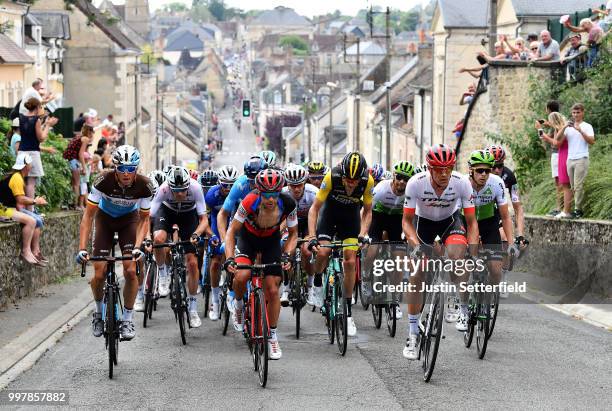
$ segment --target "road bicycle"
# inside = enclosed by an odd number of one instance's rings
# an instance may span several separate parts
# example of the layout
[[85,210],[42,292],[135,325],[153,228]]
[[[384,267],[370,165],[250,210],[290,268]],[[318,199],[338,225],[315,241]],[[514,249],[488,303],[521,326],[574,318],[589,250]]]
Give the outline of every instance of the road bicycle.
[[146,328],[148,320],[152,319],[152,314],[157,308],[157,302],[160,297],[158,289],[159,281],[159,275],[156,263],[152,253],[146,252],[144,260],[144,274],[145,276],[143,282],[145,286],[143,321],[143,328]]
[[221,325],[222,331],[222,335],[226,335],[231,314],[231,313],[227,306],[227,302],[229,298],[229,294],[231,291],[231,287],[233,279],[233,275],[225,270],[222,270],[219,285],[220,289],[219,298],[219,318]]
[[200,276],[199,283],[201,290],[204,302],[204,310],[203,317],[206,318],[208,317],[210,306],[211,285],[210,272],[210,262],[213,255],[213,251],[212,247],[205,237],[200,241],[200,244],[206,251],[203,256],[203,261],[200,270],[201,275]]
[[301,309],[306,305],[307,295],[307,278],[306,273],[303,269],[301,264],[302,260],[301,245],[308,242],[308,240],[298,239],[294,261],[294,273],[289,282],[289,303],[292,308],[292,312],[294,316],[296,328],[296,339],[300,338]]

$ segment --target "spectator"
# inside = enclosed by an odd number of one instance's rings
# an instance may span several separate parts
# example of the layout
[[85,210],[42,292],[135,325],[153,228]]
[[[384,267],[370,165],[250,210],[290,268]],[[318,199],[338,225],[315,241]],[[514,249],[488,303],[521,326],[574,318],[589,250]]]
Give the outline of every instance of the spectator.
[[[548,134],[543,132],[538,131],[538,132],[543,141],[548,142],[551,146],[552,153],[551,154],[551,168],[552,176],[554,180],[556,188],[556,209],[551,210],[547,215],[554,216],[556,215],[561,211],[562,207],[563,193],[562,188],[558,183],[558,167],[559,161],[558,148],[552,142],[556,133],[552,124],[546,119],[541,119],[536,121],[535,128],[539,130],[545,127],[551,129]],[[554,100],[549,100],[546,105],[546,112],[547,116],[554,112],[560,112],[560,105],[558,101]]]
[[558,151],[557,153],[556,170],[553,170],[553,177],[556,171],[555,183],[557,190],[557,208],[563,210],[553,215],[558,218],[566,218],[570,217],[572,198],[569,176],[567,172],[567,167],[568,145],[565,139],[561,140],[556,137],[567,122],[566,118],[558,112],[550,112],[548,118],[548,123],[553,129],[552,136],[544,133],[540,125],[539,134],[543,141],[547,142]]
[[556,139],[560,141],[567,138],[568,146],[568,150],[567,169],[571,186],[574,193],[575,208],[573,214],[574,219],[583,217],[584,182],[588,173],[589,163],[589,145],[594,144],[595,138],[593,128],[589,123],[584,122],[584,106],[578,103],[573,105],[571,110],[572,118],[557,134]]
[[538,56],[534,61],[559,61],[560,57],[560,48],[558,42],[552,38],[548,30],[543,30],[540,35],[541,41],[539,45],[538,52]]
[[575,79],[578,68],[579,63],[576,58],[580,53],[586,50],[581,43],[581,38],[580,34],[575,33],[570,36],[570,46],[566,52],[564,56],[561,57],[560,62],[563,64],[567,63],[567,67],[568,73],[571,79]]
[[470,103],[473,99],[473,97],[476,91],[476,86],[473,82],[468,85],[468,89],[467,92],[463,93],[463,94],[460,100],[460,105],[465,105]]
[[14,158],[16,157],[19,150],[20,143],[21,141],[21,137],[19,133],[19,119],[18,117],[12,120],[12,125],[7,135],[7,141],[11,142],[9,148],[11,153]]
[[73,124],[73,130],[75,134],[80,132],[85,121],[84,113],[80,112],[82,113],[79,113]]
[[602,28],[598,25],[594,24],[592,20],[588,18],[585,18],[580,21],[579,27],[572,26],[568,20],[565,22],[565,26],[570,30],[576,33],[586,32],[588,35],[587,45],[589,48],[587,63],[587,67],[592,67],[596,60],[599,49],[599,45],[604,35]]
[[111,129],[113,125],[107,118],[105,118],[100,125],[96,127],[96,129],[101,128],[101,134],[102,138],[104,138],[108,140],[111,133]]
[[28,263],[43,266],[48,262],[41,252],[40,247],[40,236],[43,222],[41,217],[26,210],[25,207],[35,205],[47,205],[47,201],[42,197],[31,198],[25,195],[25,184],[24,180],[27,176],[33,165],[33,160],[31,156],[24,152],[20,152],[17,156],[15,163],[12,168],[14,171],[3,177],[0,181],[0,216],[9,218],[22,225],[22,243],[20,256]]
[[512,58],[512,53],[506,50],[501,42],[495,42],[495,56],[490,56],[486,51],[482,51],[477,54],[484,58],[488,62],[494,61],[507,60]]
[[534,41],[529,44],[529,60],[534,60],[538,58],[538,52],[540,43],[538,41]]
[[[26,115],[20,114],[19,118],[21,141],[19,151],[29,154],[32,159],[32,166],[26,179],[26,195],[31,198],[34,198],[36,183],[44,174],[41,158],[41,151],[53,153],[57,151],[52,147],[44,147],[40,144],[45,141],[51,128],[57,123],[58,119],[53,117],[47,117],[41,107],[40,101],[35,98],[31,98],[24,104],[28,111]],[[28,209],[33,211],[33,205],[30,205]],[[38,117],[40,113],[43,117]]]
[[535,33],[529,33],[526,40],[528,44],[531,44],[533,42],[538,42],[538,35]]
[[41,106],[43,106],[56,97],[50,92],[45,92],[44,84],[42,79],[38,78],[32,83],[32,85],[30,88],[26,89],[22,97],[19,110],[19,114],[25,115],[27,112],[27,108],[25,107],[25,103],[32,98],[36,99],[40,102]]
[[109,146],[107,141],[104,139],[100,139],[98,142],[97,147],[94,153],[100,157],[100,170],[104,169],[108,169],[112,167],[112,163],[111,154],[112,150]]
[[72,189],[75,195],[74,203],[74,207],[82,211],[80,204],[80,184],[81,176],[85,175],[88,166],[85,154],[87,152],[87,148],[93,137],[93,128],[85,123],[80,133],[76,134],[74,138],[69,142],[63,154],[64,159],[68,160],[71,173],[71,181]]
[[612,26],[612,0],[608,0],[607,4],[605,9],[592,9],[593,13],[597,13],[601,17],[598,23],[604,33],[609,31]]
[[91,175],[91,169],[92,155],[87,150],[92,144],[88,144],[83,156],[86,164],[85,169],[85,173],[80,175],[80,182],[79,186],[80,190],[80,196],[78,202],[78,207],[84,210],[86,206],[86,201],[88,194],[88,189],[89,179]]
[[515,60],[520,60],[524,61],[529,60],[530,54],[528,48],[526,47],[525,40],[521,37],[517,37],[515,41],[515,45],[513,47],[510,43],[506,35],[500,36],[501,41],[507,45],[509,50],[513,53],[511,58]]
[[471,68],[467,67],[463,67],[459,69],[459,73],[467,73],[471,76],[478,79],[479,78],[481,73],[484,69],[488,67],[488,64],[486,64],[486,60],[481,56],[480,55],[476,58],[480,58],[485,64]]
[[125,144],[125,132],[126,132],[125,128],[125,124],[123,121],[119,123],[118,128],[117,135],[118,135],[117,139],[117,143],[119,146]]
[[81,131],[84,124],[87,124],[93,127],[96,125],[97,116],[97,112],[95,109],[89,108],[87,112],[79,114],[79,117],[75,120],[74,125],[73,124],[75,133],[79,133]]

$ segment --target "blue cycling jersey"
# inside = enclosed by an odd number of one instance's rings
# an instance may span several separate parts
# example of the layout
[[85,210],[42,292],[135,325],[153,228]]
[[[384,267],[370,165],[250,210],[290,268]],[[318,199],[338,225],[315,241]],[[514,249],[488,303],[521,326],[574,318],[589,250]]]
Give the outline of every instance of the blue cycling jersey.
[[[227,196],[224,196],[222,191],[220,185],[216,185],[209,189],[205,197],[206,206],[210,217],[211,228],[213,232],[216,236],[220,236],[219,235],[217,224],[217,217],[218,213],[221,209]],[[228,220],[229,223],[229,217]]]
[[241,175],[236,181],[233,185],[229,194],[226,198],[223,204],[223,209],[233,215],[237,209],[241,201],[253,190],[254,186],[252,186],[249,180],[246,175]]

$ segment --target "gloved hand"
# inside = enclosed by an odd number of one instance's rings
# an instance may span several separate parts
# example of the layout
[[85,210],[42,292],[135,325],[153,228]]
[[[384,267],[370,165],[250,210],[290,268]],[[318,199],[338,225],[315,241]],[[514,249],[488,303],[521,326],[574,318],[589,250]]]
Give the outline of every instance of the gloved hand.
[[77,254],[75,259],[77,264],[82,264],[86,263],[89,259],[89,255],[87,251],[88,250],[80,250]]
[[194,246],[198,244],[199,239],[199,235],[198,234],[194,232],[191,236],[190,239],[190,241]]
[[319,245],[319,241],[315,238],[314,238],[310,240],[308,244],[308,250],[311,251],[312,251],[314,247],[318,247]]
[[412,260],[418,260],[422,258],[424,254],[424,252],[421,245],[420,244],[416,246],[415,246],[412,251],[411,250],[410,256]]
[[139,260],[144,256],[144,252],[139,248],[136,248],[132,250],[132,257],[134,261],[138,261]]
[[215,246],[219,245],[220,241],[219,237],[215,235],[214,235],[210,238],[210,242],[212,246],[217,247]]
[[508,247],[508,255],[514,255],[514,257],[518,258],[520,254],[520,251],[518,246],[516,242],[515,243],[509,244]]

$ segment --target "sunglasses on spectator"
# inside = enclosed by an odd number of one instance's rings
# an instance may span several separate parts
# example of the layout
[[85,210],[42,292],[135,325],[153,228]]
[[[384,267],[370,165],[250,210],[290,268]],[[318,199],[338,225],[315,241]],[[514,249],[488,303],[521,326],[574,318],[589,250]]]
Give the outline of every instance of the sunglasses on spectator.
[[121,173],[127,174],[128,173],[135,173],[137,169],[137,166],[129,165],[118,165],[116,168],[117,171]]
[[474,171],[476,174],[489,174],[491,173],[491,169],[489,168],[478,168],[474,169]]
[[499,169],[504,168],[504,164],[502,163],[498,164],[495,164],[493,167],[493,169]]
[[409,181],[409,177],[402,175],[397,174],[396,176],[395,174],[395,179],[399,181],[407,182]]
[[275,192],[270,192],[268,193],[261,193],[262,197],[266,199],[271,199],[278,198],[280,194],[281,193]]
[[536,47],[532,47],[531,49],[532,51],[537,50],[539,49]]

